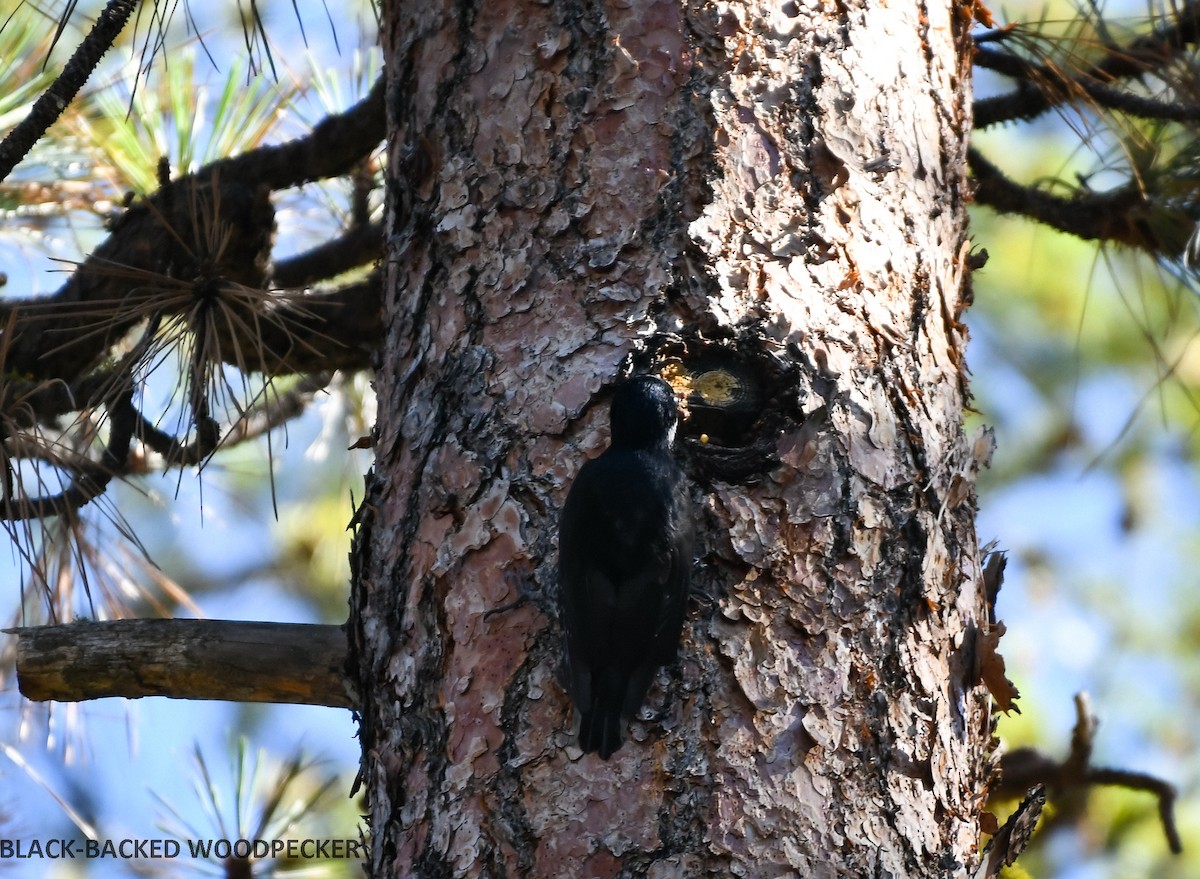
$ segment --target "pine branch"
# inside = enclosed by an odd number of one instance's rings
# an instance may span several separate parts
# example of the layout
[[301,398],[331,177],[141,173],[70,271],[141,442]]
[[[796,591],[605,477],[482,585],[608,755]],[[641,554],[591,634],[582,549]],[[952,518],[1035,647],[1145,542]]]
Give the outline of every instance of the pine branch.
[[977,100],[973,105],[974,128],[981,130],[998,124],[1016,121],[1030,121],[1063,104],[1085,99],[1095,106],[1143,119],[1164,121],[1193,122],[1200,120],[1200,104],[1189,102],[1174,102],[1135,94],[1082,75],[1069,76],[1065,72],[1046,65],[1037,65],[1017,56],[992,50],[979,49],[976,54],[976,65],[1019,79],[1019,85],[1010,93]]
[[28,115],[0,143],[0,181],[4,180],[64,111],[123,29],[137,5],[137,0],[109,0],[96,23],[76,49],[61,73],[42,96],[35,102]]
[[[108,408],[110,431],[100,462],[84,461],[73,464],[70,485],[63,491],[54,495],[32,498],[22,498],[14,503],[11,491],[6,492],[5,502],[0,509],[0,519],[12,521],[47,518],[79,509],[103,493],[114,476],[124,471],[127,463],[137,417],[137,412],[132,403],[132,390],[128,383]],[[11,474],[6,474],[6,483],[11,484]]]
[[382,252],[383,228],[381,223],[356,224],[339,237],[302,253],[276,262],[273,267],[272,281],[281,288],[296,288],[310,285],[322,279],[330,278],[378,259]]
[[1172,223],[1170,209],[1156,204],[1140,189],[1132,185],[1125,185],[1106,192],[1085,192],[1069,197],[1060,197],[1034,186],[1021,186],[1007,177],[976,148],[968,150],[968,162],[976,183],[975,202],[1000,212],[1019,214],[1085,240],[1095,240],[1128,246],[1162,258],[1178,259],[1186,247],[1193,224],[1183,217]]
[[[128,331],[154,313],[164,317],[189,311],[198,298],[230,285],[247,291],[265,288],[267,252],[273,231],[273,213],[266,190],[219,178],[206,185],[198,175],[176,181],[145,204],[129,209],[108,238],[77,269],[59,291],[45,298],[6,300],[0,304],[0,320],[15,314],[14,330],[2,363],[7,373],[72,383],[95,366]],[[273,375],[364,368],[371,364],[372,349],[381,337],[378,273],[366,280],[329,291],[300,295],[230,296],[229,308],[246,312],[240,325],[255,331],[240,338],[225,338],[221,350],[232,365]],[[372,226],[306,256],[302,264],[284,264],[286,280],[319,281],[322,266],[335,275],[378,258],[378,227]],[[213,227],[225,233],[215,253],[206,240]]]
[[386,135],[386,118],[384,100],[385,87],[384,78],[380,75],[365,98],[342,113],[330,115],[317,124],[309,134],[280,145],[260,147],[238,156],[219,160],[196,173],[198,179],[206,179],[215,172],[223,180],[265,186],[272,190],[289,188],[313,181],[347,174],[370,154]]
[[139,412],[135,434],[149,448],[164,457],[170,466],[196,466],[207,460],[219,447],[228,448],[266,433],[303,413],[313,395],[327,386],[331,378],[329,372],[303,379],[297,386],[279,394],[271,394],[263,404],[247,412],[224,433],[218,431],[212,436],[199,437],[191,443],[185,444],[176,437],[156,426]]
[[1051,62],[1037,63],[1002,47],[1017,37],[1019,31],[992,31],[977,37],[974,64],[1017,80],[1018,86],[1010,93],[976,101],[973,110],[975,128],[981,129],[1004,122],[1031,120],[1062,104],[1086,100],[1091,104],[1142,118],[1169,121],[1195,121],[1200,119],[1200,105],[1185,101],[1178,102],[1140,96],[1113,86],[1116,81],[1139,78],[1162,70],[1186,48],[1195,45],[1200,37],[1200,6],[1193,0],[1179,9],[1168,23],[1123,45],[1108,45],[1099,49],[1101,56],[1097,61],[1070,66]]

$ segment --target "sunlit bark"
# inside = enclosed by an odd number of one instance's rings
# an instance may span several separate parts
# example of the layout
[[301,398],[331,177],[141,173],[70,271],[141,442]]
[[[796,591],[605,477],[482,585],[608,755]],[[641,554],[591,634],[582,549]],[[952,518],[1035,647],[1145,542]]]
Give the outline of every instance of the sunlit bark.
[[[362,695],[363,771],[377,876],[964,876],[975,861],[991,731],[987,698],[976,682],[975,634],[988,626],[974,526],[975,445],[962,434],[966,231],[964,178],[969,88],[965,24],[950,7],[916,3],[807,6],[795,3],[460,3],[396,0],[383,5],[389,119],[385,347],[378,368],[376,463],[358,519],[350,638]],[[640,368],[676,358],[686,367],[718,360],[743,368],[760,395],[741,432],[685,442],[699,514],[697,583],[716,600],[692,602],[678,666],[661,674],[627,744],[607,763],[576,749],[569,702],[556,679],[560,636],[555,613],[555,521],[571,476],[604,445],[605,387],[635,354]]]

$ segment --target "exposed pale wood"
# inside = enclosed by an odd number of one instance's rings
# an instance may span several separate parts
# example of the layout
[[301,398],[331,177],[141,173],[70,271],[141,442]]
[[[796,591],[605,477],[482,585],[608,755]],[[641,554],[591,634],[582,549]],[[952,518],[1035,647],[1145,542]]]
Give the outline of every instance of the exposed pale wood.
[[20,693],[32,701],[81,701],[106,697],[165,696],[171,698],[309,704],[351,708],[356,704],[353,688],[344,674],[347,646],[344,630],[338,626],[214,620],[155,619],[88,622],[3,630],[18,637],[17,670]]

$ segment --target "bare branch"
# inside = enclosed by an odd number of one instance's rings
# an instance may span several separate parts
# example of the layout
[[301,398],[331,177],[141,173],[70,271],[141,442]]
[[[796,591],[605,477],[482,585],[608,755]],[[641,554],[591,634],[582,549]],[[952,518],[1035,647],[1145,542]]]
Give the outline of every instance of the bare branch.
[[219,160],[196,173],[199,179],[205,179],[215,171],[225,180],[265,186],[273,190],[289,188],[313,181],[346,174],[374,150],[387,133],[384,99],[384,80],[381,76],[362,100],[342,113],[330,115],[317,124],[309,134],[278,146],[264,146],[235,157]]
[[139,413],[136,435],[151,449],[164,457],[170,466],[193,466],[202,463],[220,447],[226,448],[264,434],[303,413],[313,395],[328,385],[332,375],[325,373],[305,378],[295,387],[278,394],[272,393],[264,403],[247,412],[225,432],[201,438],[185,445],[176,437],[152,424],[148,419]]
[[131,698],[165,696],[170,698],[308,704],[353,708],[358,698],[346,673],[347,643],[343,629],[337,626],[231,621],[165,619],[161,620],[127,620],[9,629],[3,631],[18,635],[17,670],[20,692],[33,701],[79,701],[116,696]]
[[1097,106],[1145,119],[1186,122],[1200,121],[1200,104],[1189,102],[1175,102],[1137,95],[1080,74],[1074,75],[1048,65],[1038,65],[1012,54],[980,49],[975,58],[977,65],[1019,79],[1019,85],[1010,93],[977,100],[973,106],[973,120],[976,129],[983,129],[1005,122],[1031,120],[1058,106],[1083,98]]
[[[97,462],[79,462],[74,465],[70,486],[58,494],[34,498],[23,498],[14,503],[10,494],[6,494],[5,502],[0,509],[0,519],[11,520],[43,519],[76,510],[102,494],[114,476],[125,469],[138,413],[132,403],[132,387],[127,386],[108,407],[110,430],[101,460]],[[6,476],[6,481],[11,485],[12,479]]]
[[310,285],[322,279],[329,278],[379,259],[382,248],[383,232],[381,223],[354,225],[341,236],[312,249],[275,263],[273,267],[272,280],[278,287],[293,288]]
[[1033,748],[1020,748],[1002,756],[1000,785],[993,792],[1000,797],[1016,796],[1037,784],[1045,784],[1055,793],[1057,808],[1053,822],[1070,821],[1081,813],[1086,803],[1080,795],[1094,785],[1110,785],[1148,792],[1157,797],[1160,820],[1171,851],[1175,854],[1181,853],[1182,845],[1174,815],[1175,788],[1167,782],[1144,773],[1108,768],[1092,767],[1090,762],[1097,723],[1090,710],[1086,694],[1080,693],[1075,700],[1077,717],[1069,754],[1061,763]]
[[382,339],[382,274],[376,269],[361,281],[332,289],[279,298],[279,306],[261,317],[249,313],[240,333],[224,340],[223,350],[240,350],[241,362],[227,356],[226,361],[242,369],[272,375],[298,374],[361,369],[371,367],[376,348]]

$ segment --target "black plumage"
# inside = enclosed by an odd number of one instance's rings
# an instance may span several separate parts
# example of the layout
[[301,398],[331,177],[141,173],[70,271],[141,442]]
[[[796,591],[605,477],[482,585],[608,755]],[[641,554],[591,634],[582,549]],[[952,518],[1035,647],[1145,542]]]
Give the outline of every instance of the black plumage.
[[579,745],[584,752],[596,752],[606,760],[621,746],[624,723],[639,710],[657,670],[676,658],[690,581],[693,535],[685,477],[670,452],[678,417],[676,399],[669,385],[656,376],[640,375],[618,385],[611,404],[611,445],[598,457],[582,465],[562,510],[559,531],[560,615],[564,631],[566,686],[580,716]]

